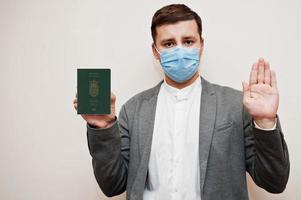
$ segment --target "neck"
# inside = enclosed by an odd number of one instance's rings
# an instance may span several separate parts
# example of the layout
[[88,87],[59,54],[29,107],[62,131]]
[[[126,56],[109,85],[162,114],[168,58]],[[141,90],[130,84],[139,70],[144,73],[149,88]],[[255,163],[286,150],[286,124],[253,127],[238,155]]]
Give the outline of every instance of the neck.
[[181,89],[186,87],[193,83],[198,77],[199,79],[199,72],[196,73],[188,80],[182,83],[178,83],[174,81],[167,76],[165,74],[165,80],[167,84],[178,89]]

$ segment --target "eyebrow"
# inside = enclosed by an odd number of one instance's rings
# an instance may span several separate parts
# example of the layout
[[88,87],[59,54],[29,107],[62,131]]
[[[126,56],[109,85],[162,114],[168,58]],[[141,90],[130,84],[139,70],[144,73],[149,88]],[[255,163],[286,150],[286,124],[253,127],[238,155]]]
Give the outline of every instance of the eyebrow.
[[[159,43],[173,42],[176,40],[173,38],[166,38],[168,39],[164,39]],[[184,36],[183,38],[182,36],[182,40],[192,39],[196,39],[196,37],[194,36]]]
[[186,37],[181,38],[185,40],[190,39],[196,39],[196,37],[194,36],[184,36]]
[[167,38],[169,39],[164,39],[159,43],[163,44],[161,43],[173,42],[176,40],[172,38]]

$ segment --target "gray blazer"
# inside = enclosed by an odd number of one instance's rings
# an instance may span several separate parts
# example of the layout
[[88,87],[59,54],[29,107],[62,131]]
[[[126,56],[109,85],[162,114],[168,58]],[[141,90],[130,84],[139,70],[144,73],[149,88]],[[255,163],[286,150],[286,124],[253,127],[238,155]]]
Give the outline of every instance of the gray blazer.
[[[246,170],[257,185],[272,193],[281,193],[285,188],[288,180],[290,167],[288,151],[283,135],[278,117],[276,131],[263,131],[255,128],[249,115],[242,103],[242,93],[228,87],[224,87],[210,83],[201,77],[202,89],[199,129],[199,156],[201,196],[202,200],[248,200],[248,195],[246,181]],[[92,157],[93,170],[97,181],[104,194],[111,197],[126,192],[126,200],[141,200],[148,175],[148,163],[150,155],[157,98],[163,80],[159,84],[132,97],[121,108],[118,119],[111,128],[103,129],[94,128],[87,124],[87,134],[89,150]]]

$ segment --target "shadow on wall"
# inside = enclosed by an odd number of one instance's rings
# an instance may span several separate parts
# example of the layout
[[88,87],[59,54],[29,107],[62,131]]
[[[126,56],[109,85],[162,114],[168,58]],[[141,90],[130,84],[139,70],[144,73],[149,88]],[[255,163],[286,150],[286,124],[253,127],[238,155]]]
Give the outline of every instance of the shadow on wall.
[[247,182],[249,198],[251,200],[263,200],[267,199],[280,200],[284,200],[288,198],[285,198],[285,191],[281,194],[273,194],[269,193],[263,189],[257,186],[253,181],[250,175],[247,172]]

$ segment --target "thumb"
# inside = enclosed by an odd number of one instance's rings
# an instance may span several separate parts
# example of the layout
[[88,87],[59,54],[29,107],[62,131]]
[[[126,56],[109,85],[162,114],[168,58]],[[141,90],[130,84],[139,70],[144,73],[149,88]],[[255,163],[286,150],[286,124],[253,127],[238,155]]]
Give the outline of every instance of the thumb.
[[248,83],[247,83],[243,81],[242,80],[243,91],[244,93],[248,91],[249,90],[249,86]]

